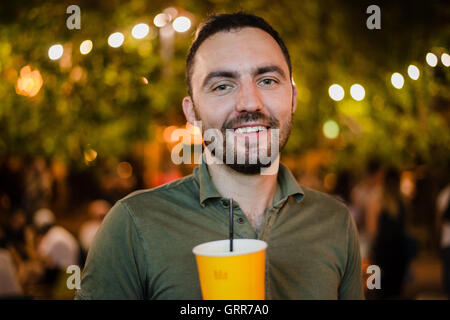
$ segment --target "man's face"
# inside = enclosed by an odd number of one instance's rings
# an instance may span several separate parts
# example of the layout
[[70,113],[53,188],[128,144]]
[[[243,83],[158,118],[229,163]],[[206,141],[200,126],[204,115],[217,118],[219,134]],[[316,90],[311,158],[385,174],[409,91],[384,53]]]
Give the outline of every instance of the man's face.
[[[253,174],[258,172],[263,165],[259,162],[260,148],[268,149],[268,156],[276,158],[289,137],[292,120],[292,114],[296,107],[297,90],[289,77],[289,68],[279,45],[269,34],[260,29],[247,27],[242,29],[216,33],[203,42],[196,53],[191,81],[193,98],[187,96],[183,101],[183,109],[188,121],[201,120],[203,132],[209,129],[217,129],[222,132],[225,149],[234,144],[234,160],[240,155],[245,155],[246,161],[244,165],[228,164],[234,169],[240,172]],[[278,148],[270,153],[271,147],[270,137],[275,131],[279,130]],[[257,164],[249,164],[249,158],[258,159]],[[225,150],[223,156],[225,162]]]

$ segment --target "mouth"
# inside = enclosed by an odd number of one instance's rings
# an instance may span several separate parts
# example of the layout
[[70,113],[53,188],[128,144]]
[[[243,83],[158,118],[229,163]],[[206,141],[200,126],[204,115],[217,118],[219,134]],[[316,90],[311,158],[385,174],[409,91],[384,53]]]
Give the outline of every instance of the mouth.
[[245,134],[258,133],[265,132],[270,129],[270,126],[269,126],[262,124],[246,124],[233,128],[235,134]]

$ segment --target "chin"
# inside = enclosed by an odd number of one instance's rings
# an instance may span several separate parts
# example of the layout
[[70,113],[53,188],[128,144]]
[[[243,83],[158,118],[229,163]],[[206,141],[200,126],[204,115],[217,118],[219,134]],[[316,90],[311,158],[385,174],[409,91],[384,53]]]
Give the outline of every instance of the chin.
[[226,164],[229,168],[233,169],[233,170],[242,174],[253,175],[260,174],[262,169],[266,168],[270,166],[270,163],[266,165],[261,164],[257,163],[259,164]]
[[[268,157],[270,159],[265,159],[264,164],[258,156],[255,156],[256,160],[250,161],[249,158],[249,153],[247,150],[245,157],[245,161],[240,163],[237,159],[236,152],[234,156],[234,160],[232,163],[228,163],[224,162],[227,166],[237,172],[244,174],[252,175],[259,174],[265,169],[271,166],[277,159],[279,153],[277,152],[274,154],[269,154]],[[262,154],[267,154],[266,152]]]

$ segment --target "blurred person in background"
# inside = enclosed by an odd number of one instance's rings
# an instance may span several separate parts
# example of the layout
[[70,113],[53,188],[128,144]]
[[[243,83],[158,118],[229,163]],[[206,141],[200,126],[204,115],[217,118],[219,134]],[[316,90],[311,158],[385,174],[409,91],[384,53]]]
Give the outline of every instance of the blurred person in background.
[[7,248],[7,243],[6,234],[0,226],[0,299],[17,298],[22,296],[23,292],[21,287],[15,264],[14,263],[13,258],[10,252]]
[[48,266],[56,268],[63,269],[70,265],[74,265],[78,264],[79,246],[75,237],[63,227],[56,224],[55,217],[51,210],[44,208],[35,212],[33,219],[33,224],[36,228],[37,252],[42,259],[46,260]]
[[79,261],[80,249],[77,239],[67,230],[61,226],[56,224],[55,216],[51,210],[45,208],[37,210],[33,217],[33,222],[36,232],[36,252],[40,261],[44,264],[45,271],[42,283],[49,285],[49,294],[51,298],[59,298],[58,294],[64,291],[65,287],[66,273],[66,268],[71,265],[78,265]]
[[354,217],[359,230],[367,235],[370,239],[374,238],[376,232],[377,218],[377,212],[379,212],[382,195],[382,190],[384,171],[379,160],[373,159],[368,162],[367,173],[364,179],[352,188],[350,196]]
[[22,259],[29,259],[29,253],[26,247],[26,231],[27,219],[25,213],[20,209],[14,211],[8,220],[7,225],[5,232],[5,238],[7,239],[8,245],[12,247],[19,254]]
[[437,198],[436,204],[437,212],[437,226],[440,233],[440,244],[442,255],[442,268],[443,274],[442,279],[443,283],[443,287],[448,299],[450,299],[450,183],[440,192]]
[[370,160],[367,166],[365,177],[351,188],[348,206],[349,210],[354,218],[358,228],[359,234],[362,265],[364,270],[363,275],[369,265],[374,264],[371,260],[371,250],[377,230],[378,218],[378,214],[380,210],[380,205],[382,201],[384,170],[379,160],[375,158]]
[[79,232],[78,237],[81,247],[81,264],[83,265],[89,249],[96,233],[100,226],[104,218],[108,212],[111,208],[110,203],[105,200],[95,200],[89,204],[88,208],[88,212],[90,219],[84,222],[81,226]]
[[49,206],[52,196],[52,192],[53,176],[47,165],[46,159],[39,157],[34,159],[31,165],[26,167],[25,174],[25,191],[23,199],[23,208],[28,212],[35,212],[37,209]]
[[[36,291],[35,286],[41,280],[44,270],[43,265],[39,259],[35,249],[35,234],[33,229],[27,222],[24,212],[20,209],[18,209],[10,216],[6,224],[5,230],[5,240],[4,247],[8,250],[10,259],[13,263],[18,283],[23,293],[23,297],[32,297]],[[4,260],[5,263],[9,263]]]
[[382,194],[380,211],[374,213],[377,221],[376,229],[371,251],[372,255],[372,263],[379,266],[381,270],[381,289],[374,292],[378,299],[395,299],[402,298],[402,292],[409,265],[412,259],[416,254],[413,240],[406,234],[405,217],[406,213],[400,192],[400,176],[397,170],[393,168],[389,168],[386,172]]

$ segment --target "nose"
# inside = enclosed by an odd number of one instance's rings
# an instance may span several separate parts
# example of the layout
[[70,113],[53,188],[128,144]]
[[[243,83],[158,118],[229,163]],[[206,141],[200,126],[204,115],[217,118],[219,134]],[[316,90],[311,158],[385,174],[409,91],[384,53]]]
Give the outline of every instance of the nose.
[[262,109],[262,103],[259,91],[255,84],[251,80],[241,84],[240,86],[236,103],[236,111],[241,112],[254,112]]

